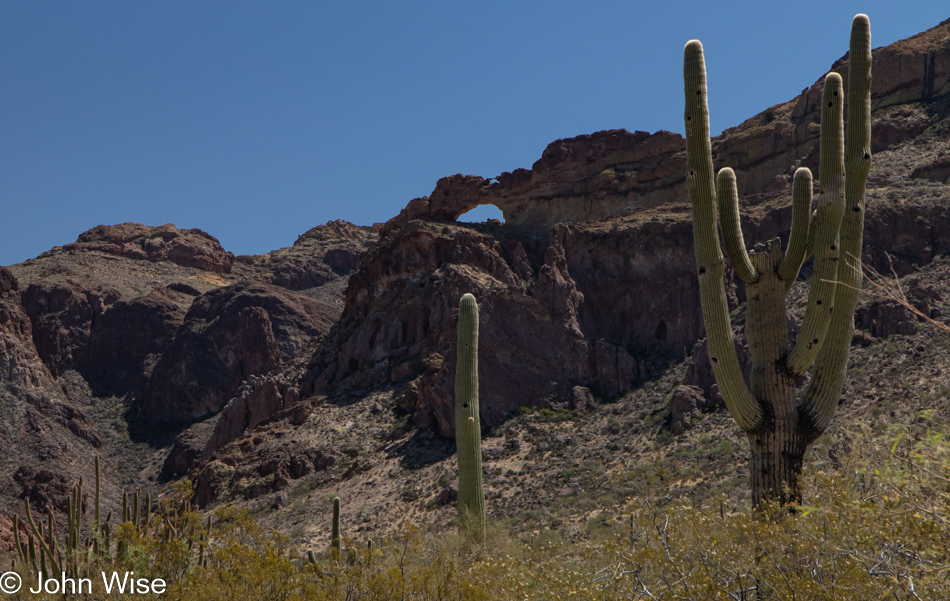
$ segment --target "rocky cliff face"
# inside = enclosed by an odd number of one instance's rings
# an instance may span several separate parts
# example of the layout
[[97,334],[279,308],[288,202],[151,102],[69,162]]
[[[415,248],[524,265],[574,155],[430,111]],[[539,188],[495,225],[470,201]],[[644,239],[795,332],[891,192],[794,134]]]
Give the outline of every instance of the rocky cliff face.
[[348,288],[346,309],[311,370],[312,388],[317,393],[395,384],[406,386],[399,404],[415,412],[419,423],[436,423],[443,435],[453,435],[452,396],[455,364],[454,343],[458,299],[467,291],[479,298],[483,421],[494,427],[521,407],[574,408],[587,402],[592,393],[600,398],[615,398],[652,374],[659,363],[682,354],[701,334],[698,294],[691,274],[690,227],[683,215],[628,217],[605,225],[557,225],[548,240],[518,234],[502,226],[443,224],[415,220],[382,229],[380,241],[362,258]]
[[0,444],[10,451],[0,462],[8,476],[0,487],[0,509],[5,511],[14,498],[28,497],[39,508],[56,500],[80,474],[90,478],[94,454],[106,454],[107,491],[141,469],[120,454],[114,457],[115,428],[125,429],[127,418],[140,425],[180,424],[219,410],[246,379],[271,371],[327,331],[339,315],[346,279],[365,243],[375,235],[372,230],[337,221],[311,229],[293,247],[272,252],[265,257],[233,257],[213,237],[199,230],[180,230],[171,225],[151,227],[130,223],[97,227],[80,235],[76,242],[56,248],[36,258],[0,271]]
[[29,497],[36,506],[44,506],[65,491],[70,472],[68,462],[64,465],[62,459],[77,456],[91,456],[102,448],[102,437],[95,423],[68,393],[70,389],[68,379],[57,383],[38,352],[33,340],[32,322],[23,306],[23,295],[18,280],[9,269],[0,266],[0,445],[5,451],[0,461],[5,476],[0,482],[0,507],[7,508],[15,496]]
[[339,314],[335,308],[318,300],[275,286],[263,284],[240,283],[209,291],[195,300],[155,366],[147,388],[136,407],[142,418],[151,423],[188,422],[219,411],[237,391],[242,382],[254,375],[266,374],[300,350],[311,338],[318,337],[329,329]]

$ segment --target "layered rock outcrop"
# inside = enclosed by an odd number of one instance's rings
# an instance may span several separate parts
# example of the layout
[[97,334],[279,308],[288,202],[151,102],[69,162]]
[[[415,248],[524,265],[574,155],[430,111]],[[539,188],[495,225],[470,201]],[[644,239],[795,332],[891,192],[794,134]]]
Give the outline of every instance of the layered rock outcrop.
[[655,133],[610,130],[552,142],[530,170],[521,169],[503,173],[492,179],[458,175],[440,179],[431,195],[411,201],[404,212],[408,219],[453,220],[480,204],[493,204],[502,210],[506,223],[534,229],[543,229],[559,222],[587,221],[618,215],[675,201],[680,191],[677,186],[685,176],[683,161],[670,160],[683,151],[683,138],[677,134],[663,131]]
[[230,273],[234,258],[233,254],[225,251],[214,237],[198,229],[180,230],[170,223],[155,228],[135,223],[123,223],[111,226],[100,225],[81,234],[76,242],[62,247],[67,251],[97,251],[128,258],[155,261],[169,261],[183,266],[220,273]]

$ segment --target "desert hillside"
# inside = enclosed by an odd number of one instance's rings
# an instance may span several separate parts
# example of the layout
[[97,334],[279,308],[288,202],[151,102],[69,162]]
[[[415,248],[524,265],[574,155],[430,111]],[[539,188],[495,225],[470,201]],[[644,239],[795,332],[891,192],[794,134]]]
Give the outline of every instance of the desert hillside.
[[[731,511],[748,506],[747,441],[718,398],[706,353],[685,178],[685,140],[676,133],[612,130],[551,142],[533,167],[486,177],[459,174],[440,179],[429,197],[413,199],[392,220],[366,228],[335,220],[302,233],[292,246],[256,256],[234,256],[204,231],[130,223],[97,226],[29,261],[0,268],[0,443],[0,543],[13,550],[12,515],[23,513],[24,498],[39,512],[65,512],[68,492],[80,476],[92,483],[96,455],[103,461],[103,503],[118,516],[123,491],[139,488],[165,498],[186,483],[202,511],[229,505],[248,509],[259,523],[287,535],[296,549],[324,548],[330,539],[328,497],[343,499],[351,539],[364,544],[397,530],[406,522],[434,531],[454,528],[457,488],[454,433],[455,342],[459,297],[470,291],[479,304],[482,447],[489,517],[520,533],[582,536],[620,517],[622,503],[645,494]],[[921,34],[873,52],[872,162],[862,260],[884,288],[868,285],[858,306],[847,384],[831,427],[808,452],[811,469],[841,470],[854,444],[900,430],[919,437],[950,423],[950,335],[938,325],[950,320],[950,19]],[[779,236],[786,245],[791,221],[791,177],[797,167],[818,167],[820,79],[787,102],[766,109],[712,141],[715,166],[736,169],[742,201],[742,230],[750,244]],[[800,326],[811,267],[807,262],[788,298],[792,333]],[[731,278],[727,290],[738,336],[743,331],[745,288]],[[505,222],[464,223],[458,218],[482,203],[500,207]],[[847,79],[847,56],[832,67]]]

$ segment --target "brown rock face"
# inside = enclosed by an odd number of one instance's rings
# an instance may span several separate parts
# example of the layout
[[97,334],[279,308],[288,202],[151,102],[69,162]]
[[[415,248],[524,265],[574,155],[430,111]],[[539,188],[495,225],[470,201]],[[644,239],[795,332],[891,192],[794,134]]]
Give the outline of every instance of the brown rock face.
[[311,298],[275,286],[244,283],[216,289],[201,296],[193,303],[168,349],[157,363],[138,409],[142,417],[150,423],[189,421],[220,410],[228,399],[235,395],[241,382],[254,374],[265,374],[299,350],[308,339],[327,330],[338,313],[335,309]]
[[351,279],[343,317],[318,354],[310,376],[316,392],[332,389],[357,389],[391,382],[408,383],[400,405],[416,412],[417,422],[435,422],[445,436],[454,433],[453,402],[457,301],[465,291],[475,293],[480,309],[480,376],[482,421],[490,428],[524,405],[564,409],[589,404],[590,390],[602,397],[616,397],[650,374],[662,358],[678,355],[701,335],[699,299],[692,276],[689,221],[669,216],[622,221],[600,226],[558,225],[548,241],[503,226],[452,226],[416,221],[387,226],[379,243],[363,257]]
[[220,459],[213,459],[202,467],[195,480],[195,503],[200,507],[204,507],[218,499],[222,492],[228,491],[230,498],[251,499],[286,488],[291,481],[328,468],[336,464],[339,457],[329,448],[301,447],[290,442],[273,448],[254,450],[238,468],[233,465],[238,462],[235,452],[227,453]]
[[216,239],[203,231],[196,229],[180,230],[171,224],[155,227],[144,226],[136,223],[124,223],[112,226],[100,225],[81,234],[75,243],[64,246],[65,251],[97,251],[128,258],[155,261],[169,261],[183,266],[221,273],[230,273],[234,258],[232,254],[224,250]]
[[162,288],[151,291],[148,295],[127,301],[118,301],[97,319],[92,329],[88,350],[88,356],[83,373],[99,396],[140,394],[154,364],[169,346],[185,316],[185,311],[179,303],[192,295],[170,288]]
[[158,477],[159,482],[167,482],[173,479],[186,475],[192,466],[201,459],[206,445],[215,427],[213,418],[192,425],[180,433],[176,438],[166,457]]
[[28,286],[23,295],[22,304],[32,323],[32,334],[37,352],[55,377],[70,369],[80,369],[84,366],[93,318],[96,313],[101,312],[102,302],[95,292],[83,289],[78,286],[66,284],[39,283]]
[[0,267],[0,448],[4,449],[4,473],[0,483],[0,492],[7,500],[13,496],[30,499],[34,506],[40,508],[65,502],[67,471],[58,463],[61,459],[78,453],[91,454],[103,444],[94,422],[78,407],[69,401],[38,353],[34,341],[31,321],[23,307],[18,281],[6,267]]
[[440,179],[430,197],[410,201],[403,218],[454,221],[464,213],[481,204],[493,204],[502,210],[506,223],[543,231],[558,222],[574,222],[600,219],[676,201],[682,191],[685,174],[685,161],[670,160],[676,155],[683,154],[684,142],[680,135],[662,131],[653,134],[620,130],[610,130],[552,142],[544,151],[540,160],[529,170],[519,169],[488,180],[475,176],[457,175]]
[[357,226],[341,220],[336,220],[310,229],[299,237],[291,249],[283,249],[254,259],[266,272],[265,278],[272,284],[293,290],[303,290],[322,286],[353,271],[358,257],[363,251],[368,241],[375,237],[371,228]]
[[253,376],[240,386],[237,396],[231,399],[222,411],[202,453],[205,458],[210,458],[214,451],[241,436],[244,432],[249,431],[286,409],[293,407],[300,399],[299,389],[271,377],[263,378]]
[[29,500],[34,511],[42,511],[49,507],[57,509],[63,512],[67,511],[67,502],[70,485],[68,480],[65,476],[46,469],[37,469],[27,466],[21,466],[13,473],[13,479],[20,487],[22,491],[22,496]]
[[37,353],[33,342],[32,325],[29,317],[23,309],[17,280],[7,268],[0,266],[0,381],[8,382],[17,387],[30,388],[48,388],[53,384],[50,372]]
[[[96,447],[101,446],[101,439],[93,422],[81,410],[65,402],[62,392],[56,385],[53,377],[36,348],[30,320],[21,305],[22,300],[17,280],[8,269],[0,266],[0,380],[4,385],[0,396],[16,399],[3,407],[0,417],[12,427],[0,429],[0,444],[6,437],[13,446],[4,446],[11,449],[13,458],[28,450],[32,443],[45,442],[51,446],[43,455],[48,455],[59,444],[67,444],[70,434]],[[20,438],[29,438],[29,433],[40,433],[39,440],[32,440],[21,446]]]
[[675,389],[670,400],[670,407],[672,416],[671,427],[672,432],[679,433],[688,428],[693,417],[698,417],[699,413],[705,408],[707,402],[702,389],[695,386],[681,385]]

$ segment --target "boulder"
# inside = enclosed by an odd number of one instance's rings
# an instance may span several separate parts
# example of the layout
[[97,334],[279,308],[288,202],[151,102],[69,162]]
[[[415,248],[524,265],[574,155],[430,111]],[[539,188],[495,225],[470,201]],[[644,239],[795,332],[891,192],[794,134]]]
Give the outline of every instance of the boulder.
[[691,419],[698,417],[700,413],[705,407],[707,402],[702,389],[695,386],[679,385],[674,391],[671,397],[670,404],[670,409],[672,414],[671,429],[674,433],[680,433],[689,427]]

